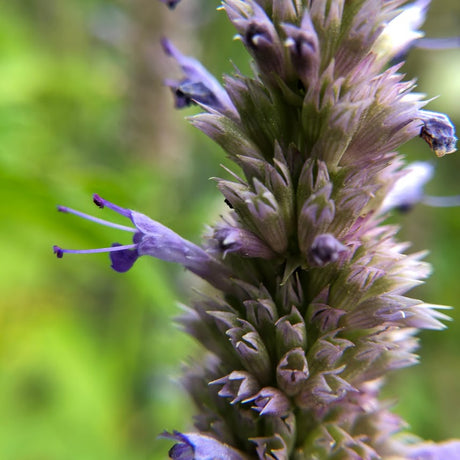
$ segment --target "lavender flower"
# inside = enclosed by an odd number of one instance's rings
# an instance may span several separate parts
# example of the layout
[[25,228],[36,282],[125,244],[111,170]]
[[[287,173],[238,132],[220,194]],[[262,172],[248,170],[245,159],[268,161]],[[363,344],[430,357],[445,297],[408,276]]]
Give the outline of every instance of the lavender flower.
[[214,459],[237,460],[244,460],[244,457],[229,446],[224,445],[218,442],[214,439],[208,436],[196,434],[194,433],[184,434],[177,432],[171,434],[164,432],[162,437],[178,441],[170,450],[169,453],[170,458],[177,460],[205,460]]
[[185,56],[167,39],[162,39],[163,48],[166,54],[174,58],[185,74],[184,78],[180,80],[166,80],[165,84],[171,88],[175,97],[175,104],[176,108],[182,108],[194,103],[220,111],[226,112],[234,112],[235,110],[233,105],[227,94],[215,77],[207,71],[199,61],[191,57]]
[[394,183],[384,198],[380,211],[384,213],[392,209],[396,209],[402,212],[406,212],[412,209],[416,204],[421,203],[434,207],[447,207],[460,206],[460,195],[444,196],[435,196],[427,195],[424,191],[424,185],[434,176],[434,167],[431,163],[418,161],[409,164],[400,171],[400,176]]
[[100,253],[105,252],[109,253],[113,269],[118,272],[125,272],[129,270],[140,256],[147,255],[166,261],[182,264],[186,268],[204,278],[210,282],[222,288],[226,284],[219,279],[219,275],[223,277],[226,273],[225,269],[206,252],[198,246],[184,239],[165,226],[136,211],[123,208],[108,201],[95,194],[93,198],[94,203],[100,208],[106,207],[131,220],[134,227],[129,227],[100,219],[64,206],[59,206],[58,211],[73,214],[100,224],[133,233],[133,244],[123,245],[114,242],[111,247],[83,250],[64,249],[54,245],[53,250],[59,259],[66,253],[79,254]]
[[427,162],[414,162],[402,170],[402,176],[394,183],[392,187],[386,195],[381,208],[382,212],[395,208],[401,211],[408,211],[416,204],[422,201],[424,197],[424,193],[423,189],[425,184],[433,177],[434,172],[434,168],[432,164]]
[[389,57],[393,57],[404,56],[415,41],[423,37],[424,33],[418,29],[422,26],[425,21],[427,10],[432,0],[418,0],[409,4],[394,18],[386,24],[379,39],[379,46],[387,50]]
[[[387,210],[424,201],[423,186],[432,172],[426,164],[417,170],[414,165],[405,178],[395,148],[421,134],[438,157],[454,151],[456,138],[448,117],[422,110],[421,96],[413,92],[414,82],[406,82],[391,61],[415,41],[429,1],[419,1],[397,11],[400,1],[372,0],[361,2],[314,0],[307,2],[284,0],[225,0],[221,4],[254,62],[254,76],[227,76],[223,87],[195,59],[184,56],[167,41],[162,42],[166,52],[178,62],[186,78],[165,82],[174,90],[177,108],[194,102],[206,111],[190,118],[193,124],[218,143],[243,172],[216,182],[230,208],[228,215],[211,229],[203,248],[188,242],[169,229],[139,213],[118,207],[96,196],[96,204],[107,207],[130,219],[135,228],[114,225],[66,208],[59,209],[133,233],[133,244],[89,251],[72,251],[55,247],[55,254],[109,251],[114,269],[126,272],[140,255],[147,255],[180,263],[221,291],[218,297],[201,296],[179,319],[184,329],[201,343],[207,352],[185,372],[184,384],[197,405],[196,433],[165,434],[176,443],[168,454],[175,459],[301,459],[460,458],[457,440],[445,444],[409,443],[404,436],[398,436],[405,424],[378,398],[387,373],[417,363],[415,334],[420,329],[442,329],[448,317],[440,311],[445,307],[425,303],[404,295],[430,274],[430,267],[422,261],[424,253],[405,254],[408,245],[396,242],[395,227],[383,224]],[[406,38],[395,46],[396,24],[403,24]]]

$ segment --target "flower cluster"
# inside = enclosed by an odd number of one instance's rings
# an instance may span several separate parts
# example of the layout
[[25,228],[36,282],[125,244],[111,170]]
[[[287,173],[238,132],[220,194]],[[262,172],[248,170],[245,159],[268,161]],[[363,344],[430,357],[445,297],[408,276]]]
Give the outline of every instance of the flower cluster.
[[[420,135],[439,157],[454,151],[456,139],[451,121],[444,115],[422,110],[421,96],[413,92],[414,82],[404,82],[399,70],[402,63],[395,64],[421,34],[417,31],[429,2],[421,0],[398,11],[402,1],[254,0],[224,0],[221,4],[254,62],[254,75],[227,75],[223,86],[195,59],[184,55],[165,39],[162,48],[181,67],[183,77],[165,81],[174,94],[176,108],[196,103],[203,110],[190,121],[223,148],[242,173],[216,182],[230,209],[227,216],[213,227],[202,248],[185,240],[171,230],[137,212],[117,206],[95,195],[94,200],[99,207],[107,207],[132,221],[133,227],[119,226],[64,207],[58,209],[133,233],[133,244],[88,251],[75,251],[55,247],[55,254],[109,251],[114,270],[127,271],[139,256],[148,255],[181,264],[219,290],[213,297],[202,295],[179,319],[184,329],[202,344],[207,353],[185,372],[184,383],[197,406],[196,433],[163,434],[176,442],[169,455],[175,459],[295,459],[460,458],[460,442],[454,441],[440,445],[417,442],[411,445],[398,434],[404,425],[378,397],[386,373],[416,363],[417,329],[443,329],[441,308],[404,295],[428,275],[431,268],[422,260],[423,253],[405,255],[408,245],[395,241],[396,227],[383,223],[390,208],[407,208],[424,199],[422,185],[430,178],[431,168],[418,164],[407,170],[394,150],[412,138]],[[404,35],[395,45],[394,30]]]

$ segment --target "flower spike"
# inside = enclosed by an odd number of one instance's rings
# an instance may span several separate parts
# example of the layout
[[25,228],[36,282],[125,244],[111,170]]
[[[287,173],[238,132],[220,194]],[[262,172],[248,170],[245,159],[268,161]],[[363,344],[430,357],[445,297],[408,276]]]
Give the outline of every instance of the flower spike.
[[123,208],[94,194],[94,204],[123,216],[129,223],[121,226],[62,206],[59,211],[130,233],[131,244],[86,250],[53,249],[56,254],[109,252],[113,270],[125,273],[143,254],[180,264],[218,289],[199,296],[177,321],[203,346],[203,354],[187,366],[183,384],[197,406],[195,433],[164,434],[175,443],[168,455],[174,460],[311,459],[460,459],[460,440],[436,445],[398,435],[404,424],[380,398],[380,388],[388,372],[416,364],[417,331],[443,328],[447,318],[440,305],[428,304],[405,295],[429,275],[430,265],[421,260],[427,253],[406,254],[409,244],[397,242],[397,227],[384,222],[391,209],[407,209],[418,203],[444,205],[458,200],[425,196],[423,188],[434,172],[430,163],[415,163],[405,168],[397,149],[420,134],[438,157],[454,152],[456,139],[453,125],[445,115],[424,111],[423,95],[413,92],[415,81],[403,81],[401,56],[417,43],[430,0],[328,0],[221,0],[222,7],[253,60],[250,76],[238,71],[224,78],[224,88],[196,59],[184,55],[165,38],[162,43],[165,52],[181,67],[183,78],[165,81],[173,90],[177,108],[196,103],[206,112],[191,116],[191,122],[220,146],[241,171],[237,174],[225,167],[229,177],[216,180],[228,206],[220,222],[210,228],[203,248],[190,242],[163,225],[134,210]]

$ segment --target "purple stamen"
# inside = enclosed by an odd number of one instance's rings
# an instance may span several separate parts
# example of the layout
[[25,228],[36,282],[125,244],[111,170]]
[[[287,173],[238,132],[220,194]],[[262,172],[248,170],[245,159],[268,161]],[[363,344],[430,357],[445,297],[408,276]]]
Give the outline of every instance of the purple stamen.
[[131,216],[131,211],[128,209],[123,208],[112,203],[104,199],[97,194],[93,194],[93,201],[98,207],[102,209],[106,207],[118,213],[119,214],[131,219],[132,215]]
[[53,246],[53,251],[58,258],[62,258],[64,253],[81,254],[101,253],[108,252],[115,252],[133,249],[137,248],[137,244],[131,244],[129,245],[120,245],[114,246],[107,248],[100,248],[94,249],[80,250],[64,249],[58,246]]
[[62,258],[63,256],[63,249],[56,245],[53,246],[53,251],[57,258]]
[[[118,229],[135,233],[137,230],[134,228],[126,226],[119,224],[113,223],[109,221],[95,217],[85,213],[63,206],[58,206],[58,211],[60,212],[72,214],[94,222],[110,227]],[[99,206],[102,208],[105,206]]]
[[460,195],[446,196],[429,196],[425,195],[422,200],[422,203],[434,207],[453,207],[460,206]]

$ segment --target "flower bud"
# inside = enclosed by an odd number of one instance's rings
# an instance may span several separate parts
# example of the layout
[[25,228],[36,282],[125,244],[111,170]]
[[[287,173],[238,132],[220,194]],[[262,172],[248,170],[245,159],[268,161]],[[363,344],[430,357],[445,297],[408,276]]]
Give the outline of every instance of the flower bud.
[[317,236],[314,240],[308,253],[308,258],[312,264],[321,267],[338,260],[340,253],[345,251],[348,249],[342,244],[331,234],[322,234]]
[[238,31],[243,42],[254,58],[262,72],[268,75],[284,75],[285,69],[283,54],[283,48],[278,34],[274,25],[260,5],[253,0],[249,0],[242,2],[239,0],[225,0],[224,7],[226,12]]
[[254,396],[242,402],[252,402],[253,404],[252,408],[258,412],[261,416],[266,415],[270,415],[280,417],[286,416],[290,408],[290,403],[285,394],[278,389],[271,387],[264,387]]
[[277,367],[277,382],[279,386],[288,396],[292,396],[298,393],[309,376],[309,369],[304,350],[302,348],[298,347],[287,352],[280,361]]
[[315,83],[318,77],[319,65],[320,65],[319,46],[318,38],[311,20],[308,10],[305,10],[300,27],[289,24],[283,24],[282,27],[287,36],[285,43],[290,55],[293,66],[302,82],[306,88]]
[[214,238],[217,241],[219,249],[223,252],[224,256],[229,253],[234,253],[244,257],[270,259],[274,257],[275,253],[262,241],[253,233],[244,229],[232,226],[223,226],[223,225],[215,229]]
[[285,442],[281,436],[275,433],[272,437],[262,437],[252,438],[252,442],[256,443],[256,451],[259,459],[285,459],[289,458],[288,450]]
[[240,320],[241,326],[230,329],[225,333],[230,337],[231,343],[239,357],[244,368],[255,376],[261,384],[265,384],[271,380],[272,374],[272,369],[270,357],[261,337],[254,329],[252,325],[244,320]]
[[210,382],[213,385],[223,385],[222,389],[217,393],[222,397],[227,397],[232,399],[231,404],[234,404],[242,401],[254,395],[259,391],[260,387],[256,379],[252,375],[247,372],[241,371],[233,371],[228,375],[220,379]]
[[298,310],[294,307],[292,307],[291,312],[287,315],[280,318],[275,324],[277,350],[279,356],[283,356],[288,351],[294,348],[300,347],[301,348],[305,348],[307,344],[307,339],[305,322]]

